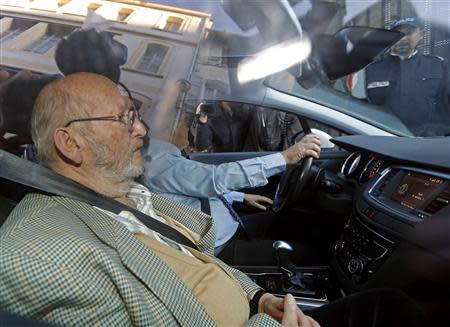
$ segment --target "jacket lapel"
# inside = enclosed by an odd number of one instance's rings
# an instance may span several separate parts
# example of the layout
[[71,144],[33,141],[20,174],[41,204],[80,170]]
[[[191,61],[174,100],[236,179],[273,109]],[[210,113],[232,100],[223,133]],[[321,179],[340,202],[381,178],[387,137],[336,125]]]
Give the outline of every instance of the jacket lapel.
[[201,325],[206,326],[215,324],[209,316],[195,297],[192,292],[181,280],[158,256],[139,240],[128,231],[124,226],[99,210],[83,202],[61,197],[55,197],[55,200],[64,206],[78,217],[103,241],[111,247],[116,249],[124,265],[163,303],[179,323],[184,326]]

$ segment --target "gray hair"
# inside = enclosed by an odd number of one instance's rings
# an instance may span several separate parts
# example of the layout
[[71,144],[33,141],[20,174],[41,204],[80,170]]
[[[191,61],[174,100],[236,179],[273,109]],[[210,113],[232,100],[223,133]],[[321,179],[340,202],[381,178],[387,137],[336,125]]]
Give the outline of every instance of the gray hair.
[[[54,132],[57,128],[65,126],[70,120],[82,118],[81,115],[87,115],[84,109],[86,104],[81,102],[75,95],[58,85],[60,81],[52,82],[42,90],[35,102],[32,113],[31,122],[31,132],[33,141],[37,148],[38,156],[40,163],[47,166],[56,161],[58,157],[53,138]],[[80,125],[79,130],[83,135],[89,130]]]

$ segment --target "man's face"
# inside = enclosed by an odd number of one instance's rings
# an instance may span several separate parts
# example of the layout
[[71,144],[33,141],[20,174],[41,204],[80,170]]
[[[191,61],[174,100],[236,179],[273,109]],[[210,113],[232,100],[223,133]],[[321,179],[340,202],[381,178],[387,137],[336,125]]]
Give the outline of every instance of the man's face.
[[394,30],[401,32],[405,34],[405,36],[393,46],[391,51],[396,54],[400,56],[406,57],[410,55],[414,51],[418,44],[423,38],[423,30],[418,27],[407,25],[402,25]]
[[[109,178],[114,178],[117,182],[121,182],[129,180],[139,176],[143,171],[144,161],[140,151],[143,145],[143,138],[146,134],[146,130],[143,124],[136,118],[131,131],[128,130],[128,126],[122,122],[110,121],[90,121],[92,134],[86,137],[91,149],[90,154],[97,170],[103,175]],[[130,99],[121,95],[117,89],[107,94],[100,96],[98,103],[105,103],[93,109],[90,116],[95,117],[112,116],[124,114],[126,118],[133,105]],[[124,122],[128,121],[125,117]]]

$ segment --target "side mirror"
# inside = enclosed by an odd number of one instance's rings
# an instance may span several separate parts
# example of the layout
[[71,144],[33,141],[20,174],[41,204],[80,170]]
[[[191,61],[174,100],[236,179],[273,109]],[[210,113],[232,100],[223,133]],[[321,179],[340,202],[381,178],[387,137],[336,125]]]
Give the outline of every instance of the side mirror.
[[302,75],[297,78],[298,83],[303,87],[307,89],[315,86],[321,82],[327,82],[335,80],[358,71],[365,67],[402,38],[404,34],[399,32],[367,27],[354,27],[344,27],[333,35],[316,35],[311,41],[313,45],[312,51],[308,61],[303,64]]

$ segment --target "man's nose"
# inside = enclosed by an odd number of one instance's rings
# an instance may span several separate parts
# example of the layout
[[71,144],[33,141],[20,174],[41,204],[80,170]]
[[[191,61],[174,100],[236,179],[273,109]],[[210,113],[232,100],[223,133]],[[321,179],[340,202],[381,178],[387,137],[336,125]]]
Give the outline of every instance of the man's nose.
[[134,123],[133,130],[133,136],[140,137],[140,138],[145,136],[149,131],[149,130],[146,126],[141,120],[137,119],[136,119]]

